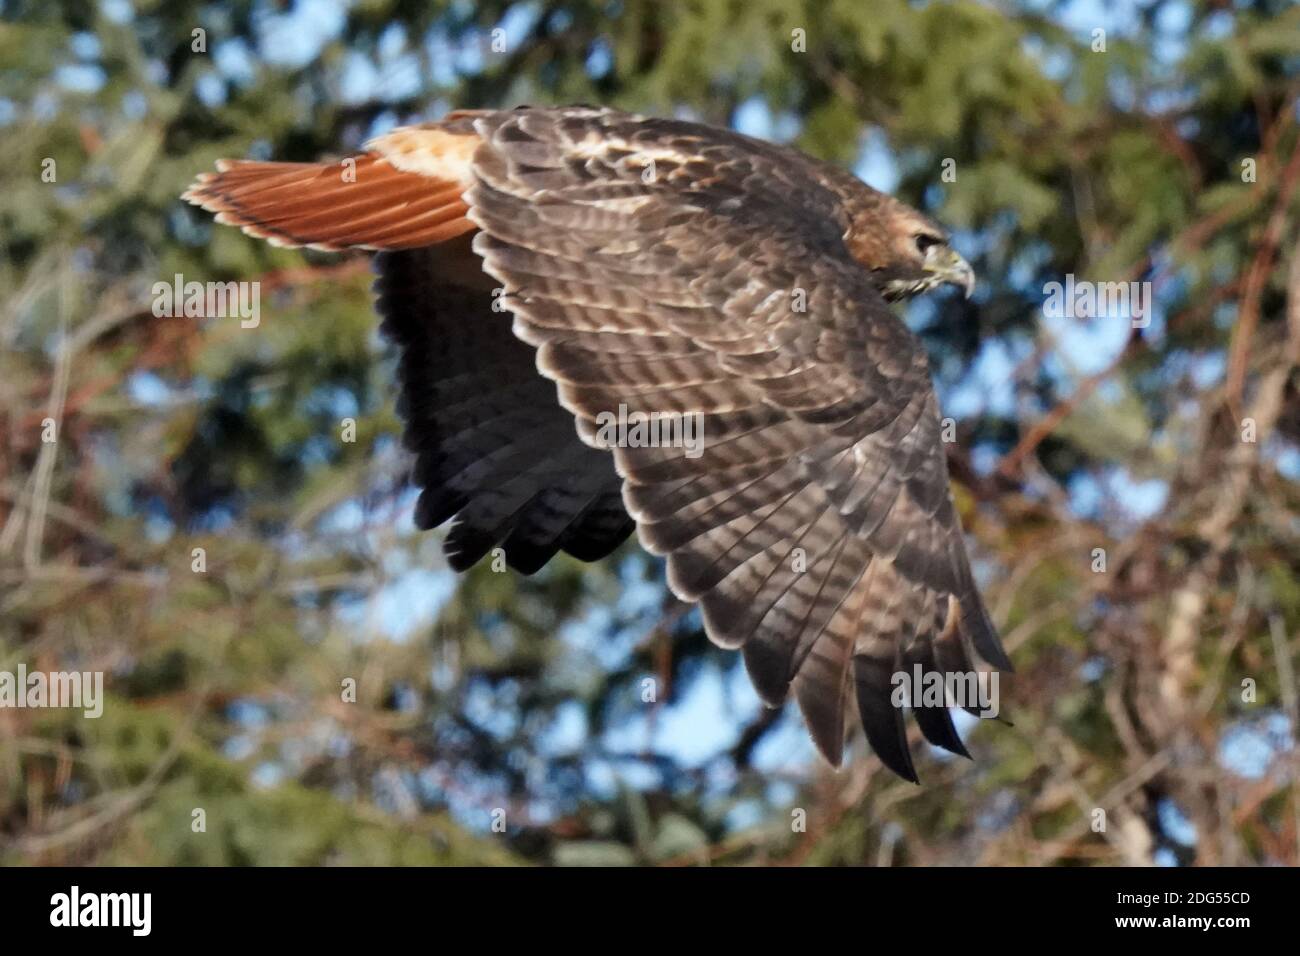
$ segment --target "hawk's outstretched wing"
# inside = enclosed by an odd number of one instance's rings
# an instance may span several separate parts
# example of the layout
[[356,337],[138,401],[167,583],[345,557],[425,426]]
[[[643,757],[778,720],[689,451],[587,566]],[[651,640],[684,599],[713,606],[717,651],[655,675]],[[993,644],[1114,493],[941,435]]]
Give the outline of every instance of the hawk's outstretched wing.
[[535,373],[534,350],[512,335],[508,314],[494,309],[492,286],[462,239],[436,246],[381,253],[376,256],[378,310],[384,318],[382,330],[400,346],[401,412],[407,446],[417,457],[412,479],[422,491],[415,512],[415,525],[428,530],[456,518],[444,545],[450,565],[464,571],[499,546],[509,566],[527,574],[534,573],[561,549],[587,562],[606,556],[632,533],[634,525],[621,504],[620,481],[607,454],[579,441],[571,415],[555,402],[553,385]]
[[[845,249],[838,197],[827,183],[738,142],[674,133],[671,121],[619,128],[620,115],[594,112],[493,114],[475,123],[485,145],[474,154],[477,183],[466,194],[486,271],[501,281],[519,338],[537,347],[537,368],[556,383],[561,403],[577,416],[583,437],[597,443],[600,422],[625,413],[701,415],[703,454],[692,459],[682,447],[614,447],[613,455],[642,544],[668,557],[669,583],[680,597],[700,603],[711,638],[740,649],[761,698],[776,706],[792,687],[819,747],[833,764],[841,758],[845,698],[853,683],[869,740],[884,761],[904,776],[913,777],[901,711],[890,703],[890,675],[917,660],[927,670],[974,669],[963,633],[991,664],[1008,665],[974,585],[949,489],[938,414],[924,353]],[[921,728],[934,743],[962,750],[946,709],[927,710]],[[947,626],[951,602],[961,627]]]
[[[760,697],[775,707],[793,690],[820,751],[838,765],[851,690],[870,743],[888,767],[915,781],[902,712],[890,699],[897,671],[972,672],[976,652],[993,667],[1010,667],[975,587],[950,492],[936,404],[922,347],[889,308],[861,262],[884,237],[863,229],[873,203],[888,202],[833,166],[723,130],[596,109],[565,108],[455,114],[443,123],[388,133],[357,160],[350,192],[333,167],[242,163],[200,180],[186,197],[253,233],[285,243],[378,248],[385,325],[403,345],[404,402],[423,492],[418,518],[426,527],[457,516],[448,543],[464,566],[501,541],[515,566],[535,570],[561,547],[581,557],[599,557],[623,539],[633,518],[642,544],[667,558],[670,586],[684,600],[699,602],[710,638],[741,651]],[[605,423],[664,416],[696,416],[704,449],[631,442],[608,448]],[[511,339],[476,268],[447,267],[442,250],[477,227],[472,246],[515,317]],[[914,709],[927,740],[965,753],[944,706]]]

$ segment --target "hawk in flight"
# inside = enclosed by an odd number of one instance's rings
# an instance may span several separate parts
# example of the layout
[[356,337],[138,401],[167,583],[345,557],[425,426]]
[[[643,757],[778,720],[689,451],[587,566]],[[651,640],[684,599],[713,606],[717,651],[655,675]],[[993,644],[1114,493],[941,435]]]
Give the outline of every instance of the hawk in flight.
[[[836,767],[842,759],[847,713],[855,708],[871,747],[890,769],[915,782],[903,710],[892,701],[895,673],[972,674],[977,656],[998,669],[1011,669],[973,580],[949,485],[938,409],[923,348],[888,305],[945,283],[971,290],[973,273],[932,220],[843,171],[793,150],[693,122],[640,117],[605,108],[524,108],[507,111],[458,111],[435,123],[396,129],[371,141],[360,155],[327,164],[223,161],[183,196],[225,222],[279,246],[374,250],[382,326],[400,347],[401,409],[419,488],[416,525],[428,529],[453,521],[444,546],[452,568],[465,570],[498,547],[511,567],[532,574],[560,550],[588,562],[609,554],[635,530],[646,550],[666,557],[668,584],[677,597],[700,605],[706,631],[715,644],[740,650],[759,697],[775,708],[792,690],[819,751]],[[697,424],[703,451],[670,443],[605,440],[599,424],[620,413]],[[946,706],[913,706],[919,729],[932,744],[966,755]]]

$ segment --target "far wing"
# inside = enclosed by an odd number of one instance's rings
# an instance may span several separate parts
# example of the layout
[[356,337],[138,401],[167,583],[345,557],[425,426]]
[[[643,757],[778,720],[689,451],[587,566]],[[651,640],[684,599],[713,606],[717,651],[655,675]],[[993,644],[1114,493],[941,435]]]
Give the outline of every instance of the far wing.
[[608,455],[580,442],[571,415],[556,403],[552,384],[536,372],[533,350],[512,335],[508,313],[493,310],[492,284],[481,272],[479,260],[459,240],[436,247],[385,253],[376,257],[378,309],[385,318],[381,329],[401,347],[399,412],[406,421],[406,445],[417,456],[413,479],[422,490],[414,516],[418,528],[434,528],[454,518],[444,546],[452,568],[465,571],[499,546],[508,565],[524,573],[533,574],[560,550],[590,562],[606,556],[632,533],[633,524],[622,504],[619,479]]

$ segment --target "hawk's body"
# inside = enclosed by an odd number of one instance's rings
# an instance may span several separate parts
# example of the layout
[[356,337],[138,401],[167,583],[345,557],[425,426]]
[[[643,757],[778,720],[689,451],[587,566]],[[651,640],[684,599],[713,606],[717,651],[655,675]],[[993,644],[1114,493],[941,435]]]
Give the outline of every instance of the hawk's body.
[[[456,519],[446,541],[450,563],[462,570],[499,545],[513,568],[532,573],[560,549],[588,561],[607,555],[635,529],[647,550],[667,556],[670,587],[684,600],[699,602],[712,640],[741,650],[760,697],[774,707],[793,689],[819,749],[838,765],[851,687],[870,743],[889,767],[915,780],[901,711],[890,703],[891,677],[897,670],[973,671],[972,647],[993,666],[1010,667],[973,582],[948,482],[937,407],[923,350],[885,301],[947,281],[969,284],[969,270],[929,220],[840,170],[790,150],[710,127],[587,108],[527,109],[456,114],[437,124],[393,131],[342,164],[233,163],[201,179],[185,197],[251,233],[282,244],[377,250],[379,305],[385,328],[401,346],[402,406],[421,493],[416,518],[422,528]],[[630,413],[698,414],[705,446],[698,458],[679,447],[600,447],[596,425],[621,407]],[[915,715],[929,741],[965,753],[945,708],[920,708]]]

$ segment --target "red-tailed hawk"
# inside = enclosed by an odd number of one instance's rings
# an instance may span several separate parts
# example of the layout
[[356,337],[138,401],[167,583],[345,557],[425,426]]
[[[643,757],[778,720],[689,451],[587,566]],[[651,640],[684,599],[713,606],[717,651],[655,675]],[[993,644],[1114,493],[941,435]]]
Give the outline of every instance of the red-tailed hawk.
[[[420,489],[416,524],[429,529],[453,520],[445,545],[450,564],[462,571],[499,546],[511,567],[533,573],[561,550],[589,562],[607,555],[635,529],[646,550],[667,557],[668,584],[682,600],[699,603],[709,638],[741,653],[759,695],[768,706],[781,705],[792,688],[819,751],[835,766],[842,760],[846,710],[854,701],[871,747],[891,770],[915,781],[903,711],[890,700],[895,672],[972,673],[976,654],[998,669],[1011,667],[976,589],[950,493],[937,405],[923,348],[886,303],[948,283],[970,290],[974,275],[935,222],[832,165],[727,130],[594,107],[456,112],[440,122],[393,130],[343,162],[312,164],[231,161],[199,179],[184,197],[226,222],[278,245],[375,250],[383,327],[401,346],[401,407]],[[613,420],[692,424],[700,443],[611,440],[603,430]],[[966,754],[945,706],[913,708],[923,736],[940,747]]]

